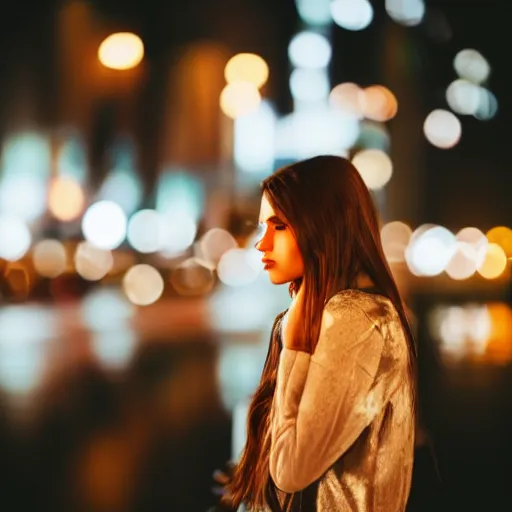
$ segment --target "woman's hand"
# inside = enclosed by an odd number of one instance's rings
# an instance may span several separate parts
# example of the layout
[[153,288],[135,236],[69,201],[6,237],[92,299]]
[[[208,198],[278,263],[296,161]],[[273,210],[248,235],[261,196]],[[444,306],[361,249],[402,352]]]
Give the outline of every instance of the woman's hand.
[[298,350],[296,347],[304,344],[300,338],[303,334],[302,324],[303,316],[304,285],[301,285],[291,305],[283,319],[282,330],[282,339],[283,347],[294,350]]

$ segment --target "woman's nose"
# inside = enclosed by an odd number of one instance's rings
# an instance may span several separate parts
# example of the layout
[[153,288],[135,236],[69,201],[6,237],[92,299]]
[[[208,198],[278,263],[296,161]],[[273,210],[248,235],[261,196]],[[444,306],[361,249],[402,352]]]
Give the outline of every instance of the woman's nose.
[[265,252],[269,250],[270,246],[270,244],[267,236],[266,234],[256,242],[254,246],[258,251]]

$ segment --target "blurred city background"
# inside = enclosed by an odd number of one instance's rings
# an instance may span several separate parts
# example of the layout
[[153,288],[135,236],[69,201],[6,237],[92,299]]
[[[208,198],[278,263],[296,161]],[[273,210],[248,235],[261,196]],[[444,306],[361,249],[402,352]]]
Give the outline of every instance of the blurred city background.
[[510,508],[512,400],[512,293],[509,262],[512,256],[510,150],[511,97],[507,80],[509,52],[506,0],[217,0],[69,0],[39,0],[30,4],[12,1],[0,19],[0,295],[0,483],[3,509],[61,512],[203,512],[217,503],[212,473],[237,457],[244,438],[246,403],[258,381],[274,316],[288,307],[287,288],[270,286],[255,248],[261,179],[282,165],[317,154],[342,154],[353,161],[373,194],[381,215],[383,245],[413,318],[420,354],[420,388],[426,421],[434,442],[445,489],[440,509],[492,511]]

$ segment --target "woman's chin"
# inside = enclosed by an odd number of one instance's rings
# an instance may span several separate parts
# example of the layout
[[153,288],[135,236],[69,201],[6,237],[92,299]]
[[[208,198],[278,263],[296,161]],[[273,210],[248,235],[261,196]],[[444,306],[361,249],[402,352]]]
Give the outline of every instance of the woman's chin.
[[288,278],[277,272],[269,271],[267,271],[268,273],[269,278],[272,284],[276,285],[280,285],[288,283],[292,280]]

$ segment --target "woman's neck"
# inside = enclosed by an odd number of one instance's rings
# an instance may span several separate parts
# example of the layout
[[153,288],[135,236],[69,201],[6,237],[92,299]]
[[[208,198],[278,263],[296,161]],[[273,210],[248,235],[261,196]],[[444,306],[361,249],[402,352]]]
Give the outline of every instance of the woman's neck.
[[367,274],[362,273],[357,276],[354,287],[357,289],[371,288],[375,287],[375,284]]

